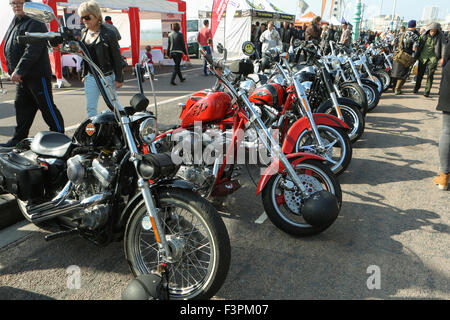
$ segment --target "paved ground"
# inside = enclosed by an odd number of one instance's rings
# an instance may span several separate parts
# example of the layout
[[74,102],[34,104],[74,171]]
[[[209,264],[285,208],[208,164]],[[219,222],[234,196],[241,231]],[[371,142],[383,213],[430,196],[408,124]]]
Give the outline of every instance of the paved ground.
[[[337,221],[325,232],[315,237],[298,239],[285,234],[264,218],[260,197],[255,197],[255,187],[243,169],[243,188],[230,198],[222,214],[230,235],[232,248],[232,264],[226,281],[215,299],[450,299],[449,219],[450,215],[450,192],[439,191],[431,182],[438,169],[437,145],[441,124],[440,113],[435,111],[437,100],[437,88],[430,99],[413,93],[410,83],[402,96],[395,96],[390,92],[384,94],[378,107],[367,116],[366,132],[361,140],[354,145],[353,158],[348,170],[339,178],[343,192],[343,208]],[[76,236],[45,242],[43,232],[25,223],[20,223],[0,232],[0,299],[120,299],[121,292],[132,278],[124,260],[123,243],[115,243],[102,249]],[[168,76],[160,76],[157,86],[159,102],[169,101],[160,107],[160,122],[169,123],[177,120],[177,104],[186,98],[176,99],[195,90],[211,87],[214,79],[202,77],[199,68],[186,72],[187,82],[175,88],[168,86]],[[81,121],[85,115],[83,91],[55,91],[55,100],[70,127]],[[14,123],[13,107],[10,101],[0,103],[0,141],[7,140]],[[67,267],[77,265],[81,272],[81,289],[67,289]],[[125,104],[135,90],[135,82],[130,80],[120,92],[120,100]],[[37,118],[31,134],[46,128],[42,120]],[[435,84],[436,89],[440,79],[436,77]],[[380,283],[373,280],[379,274]]]

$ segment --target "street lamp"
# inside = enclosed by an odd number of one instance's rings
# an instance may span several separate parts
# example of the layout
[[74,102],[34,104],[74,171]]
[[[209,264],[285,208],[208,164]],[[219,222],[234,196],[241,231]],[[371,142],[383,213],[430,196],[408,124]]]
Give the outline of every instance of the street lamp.
[[354,26],[352,37],[353,42],[354,41],[358,40],[359,36],[360,23],[361,19],[361,7],[362,5],[361,0],[358,0],[357,4],[356,5],[355,12],[353,20]]

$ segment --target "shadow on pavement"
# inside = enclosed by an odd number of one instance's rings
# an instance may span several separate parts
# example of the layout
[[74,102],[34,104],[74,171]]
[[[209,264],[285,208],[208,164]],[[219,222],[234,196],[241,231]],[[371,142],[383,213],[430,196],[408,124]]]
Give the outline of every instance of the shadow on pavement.
[[7,286],[3,286],[1,287],[0,288],[0,300],[55,300],[55,299],[48,296],[29,291],[11,287]]
[[[443,225],[432,221],[440,216],[432,211],[412,209],[402,210],[383,203],[384,197],[375,193],[364,196],[351,192],[363,202],[345,202],[340,216],[333,226],[322,234],[313,237],[296,239],[284,233],[268,222],[263,225],[240,223],[234,223],[229,229],[233,247],[232,261],[227,281],[216,296],[225,299],[390,299],[408,299],[434,298],[431,292],[439,292],[446,296],[450,291],[450,287],[447,276],[437,267],[422,263],[423,253],[413,252],[395,239],[397,235],[413,232],[411,236],[417,236],[419,229],[430,227],[440,233]],[[380,268],[381,286],[379,290],[370,290],[366,284],[371,274],[367,268],[374,265]],[[445,255],[446,249],[442,248],[432,252]],[[427,234],[423,241],[430,241]],[[402,292],[408,290],[408,297]]]

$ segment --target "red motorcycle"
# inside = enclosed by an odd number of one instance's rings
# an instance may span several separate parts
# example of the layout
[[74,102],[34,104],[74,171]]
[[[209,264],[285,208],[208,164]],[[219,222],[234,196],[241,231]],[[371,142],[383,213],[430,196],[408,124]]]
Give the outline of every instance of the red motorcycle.
[[[199,191],[206,197],[224,197],[240,189],[240,182],[234,178],[233,173],[242,150],[241,146],[252,140],[245,136],[246,132],[253,130],[259,138],[259,142],[268,153],[270,162],[261,177],[257,189],[257,194],[261,193],[265,211],[269,218],[277,227],[290,234],[300,236],[316,234],[325,230],[334,222],[339,213],[342,200],[341,188],[335,176],[328,166],[326,159],[315,154],[302,152],[285,154],[261,119],[261,109],[250,101],[245,90],[236,90],[230,81],[223,75],[226,71],[224,65],[216,62],[202,52],[209,65],[209,69],[219,80],[225,90],[217,92],[211,91],[202,91],[194,93],[183,107],[180,115],[181,126],[167,131],[157,136],[150,146],[150,152],[163,152],[170,148],[174,162],[181,159],[178,175],[196,185]],[[297,141],[292,132],[287,132],[284,149],[288,149],[290,141]],[[211,155],[208,159],[204,159],[205,152]]]

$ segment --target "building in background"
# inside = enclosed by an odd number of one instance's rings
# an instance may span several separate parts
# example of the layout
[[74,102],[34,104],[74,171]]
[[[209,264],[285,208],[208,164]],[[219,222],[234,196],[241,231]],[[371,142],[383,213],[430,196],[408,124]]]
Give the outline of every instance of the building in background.
[[431,21],[435,21],[438,19],[439,15],[439,7],[437,6],[426,6],[423,8],[422,15],[422,21],[426,22]]

